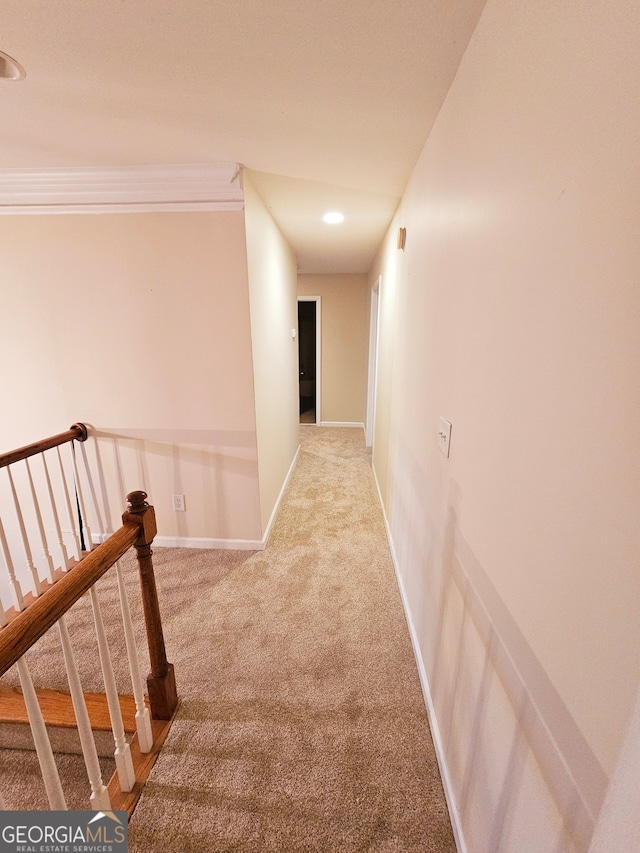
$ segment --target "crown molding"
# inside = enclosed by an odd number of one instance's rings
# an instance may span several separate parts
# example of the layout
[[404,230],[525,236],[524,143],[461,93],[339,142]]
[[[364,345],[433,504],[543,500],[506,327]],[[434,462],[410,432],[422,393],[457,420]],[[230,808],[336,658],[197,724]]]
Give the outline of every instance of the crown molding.
[[241,210],[245,207],[241,179],[241,168],[237,163],[219,162],[211,164],[78,168],[26,169],[0,169],[0,214],[79,213],[170,211],[218,211]]

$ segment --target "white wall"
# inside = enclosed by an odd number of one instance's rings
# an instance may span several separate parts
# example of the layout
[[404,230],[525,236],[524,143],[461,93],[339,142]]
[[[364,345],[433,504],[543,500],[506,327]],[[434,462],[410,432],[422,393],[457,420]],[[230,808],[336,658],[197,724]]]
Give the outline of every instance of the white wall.
[[251,315],[252,352],[255,383],[255,398],[262,533],[267,534],[281,492],[299,446],[297,339],[292,338],[292,330],[297,327],[296,258],[252,184],[250,171],[243,172],[243,186],[245,198],[246,239]]
[[[635,705],[640,673],[639,472],[640,468],[640,294],[638,138],[640,134],[640,102],[638,98],[640,7],[630,0],[615,3],[489,0],[450,92],[414,172],[370,280],[381,274],[380,362],[374,460],[433,720],[462,847],[474,852],[587,850]],[[436,447],[440,415],[453,423],[451,457],[445,460]],[[407,228],[406,251],[395,249],[399,226]]]
[[616,770],[612,777],[588,853],[610,853],[610,851],[632,851],[640,848],[640,811],[637,807],[638,792],[640,788],[640,690],[635,709],[620,756]]
[[[118,524],[126,492],[139,487],[148,491],[158,516],[159,542],[202,545],[258,543],[262,533],[258,487],[257,451],[244,219],[243,212],[0,216],[0,267],[4,314],[0,343],[1,445],[5,450],[65,429],[74,421],[83,419],[95,430],[86,450],[91,459],[98,453],[105,469],[104,482],[96,485],[99,506],[98,531]],[[170,502],[172,493],[186,494],[186,513],[175,513]],[[110,513],[104,511],[105,498],[110,502]]]

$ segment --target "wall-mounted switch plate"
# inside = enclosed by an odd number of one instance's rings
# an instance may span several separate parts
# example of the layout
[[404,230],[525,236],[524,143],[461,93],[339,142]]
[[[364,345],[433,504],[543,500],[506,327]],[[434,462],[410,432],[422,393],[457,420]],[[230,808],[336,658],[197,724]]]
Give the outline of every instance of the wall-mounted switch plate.
[[441,451],[448,459],[449,454],[451,435],[451,430],[452,426],[450,422],[443,418],[440,418],[440,425],[438,435],[438,444]]
[[185,503],[185,498],[184,494],[176,494],[172,496],[173,506],[174,511],[178,511],[183,512],[186,510]]

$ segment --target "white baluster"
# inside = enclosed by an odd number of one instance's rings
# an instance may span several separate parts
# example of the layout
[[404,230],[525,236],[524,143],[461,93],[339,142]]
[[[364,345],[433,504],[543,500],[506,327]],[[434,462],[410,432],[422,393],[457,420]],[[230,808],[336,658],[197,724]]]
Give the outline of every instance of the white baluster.
[[50,582],[55,584],[55,570],[54,563],[48,548],[48,544],[42,516],[28,459],[25,459],[25,462],[34,510],[42,547],[43,551],[43,556],[46,566]]
[[99,761],[90,721],[65,619],[64,615],[58,622],[59,632],[77,726],[88,776],[91,788],[90,803],[92,808],[96,810],[111,810],[111,805],[108,790],[103,783]]
[[61,563],[63,570],[67,571],[68,563],[68,555],[66,547],[63,540],[62,532],[56,503],[53,491],[47,463],[44,452],[41,455],[46,481],[53,520],[62,562]]
[[153,746],[153,735],[149,710],[146,706],[144,699],[144,689],[139,664],[132,619],[120,561],[116,561],[116,572],[130,672],[136,708],[135,719],[139,745],[142,753],[149,753]]
[[[94,510],[94,516],[103,534],[107,533],[109,522],[103,523],[102,516],[98,503],[96,491],[93,481],[92,475],[87,453],[87,441],[80,444],[79,449],[82,456],[84,466],[85,476]],[[95,447],[96,455],[96,466],[99,471],[101,467],[97,457],[97,446]],[[108,507],[105,507],[106,515],[110,515]]]
[[9,466],[7,470],[15,509],[20,530],[26,561],[33,580],[33,591],[37,597],[41,591],[41,586],[39,577],[33,563],[32,554],[24,523],[23,517],[14,482]]
[[84,542],[86,551],[91,551],[92,547],[92,537],[88,522],[84,499],[78,471],[76,456],[74,448],[72,443],[72,455],[74,475],[77,496],[79,504],[83,530]]
[[16,664],[36,750],[51,810],[66,810],[67,806],[43,717],[25,658],[20,658]]
[[[77,525],[77,517],[75,513],[72,509],[69,491],[60,450],[58,446],[56,449],[58,459],[60,476],[63,488],[69,524],[74,541],[75,549],[75,555],[78,561],[81,557],[81,551],[80,540]],[[68,563],[64,567],[65,571],[68,569]]]
[[[20,584],[15,574],[15,570],[2,523],[0,518],[0,544],[9,579],[14,608],[18,611],[24,610],[24,604],[23,595]],[[5,620],[2,625],[6,624],[6,617]]]
[[8,622],[4,608],[0,600],[0,628],[5,627],[8,623]]
[[123,792],[131,791],[135,783],[135,774],[129,746],[126,740],[116,683],[102,617],[101,610],[95,586],[90,589],[91,600],[98,644],[112,729],[116,748],[114,754],[120,787]]

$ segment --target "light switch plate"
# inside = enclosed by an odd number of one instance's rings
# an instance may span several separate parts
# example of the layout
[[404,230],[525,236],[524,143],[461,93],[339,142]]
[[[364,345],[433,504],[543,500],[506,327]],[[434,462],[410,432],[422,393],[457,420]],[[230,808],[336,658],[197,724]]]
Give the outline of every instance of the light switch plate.
[[444,418],[440,418],[440,423],[438,435],[438,444],[441,451],[448,459],[449,456],[451,433],[452,424]]

